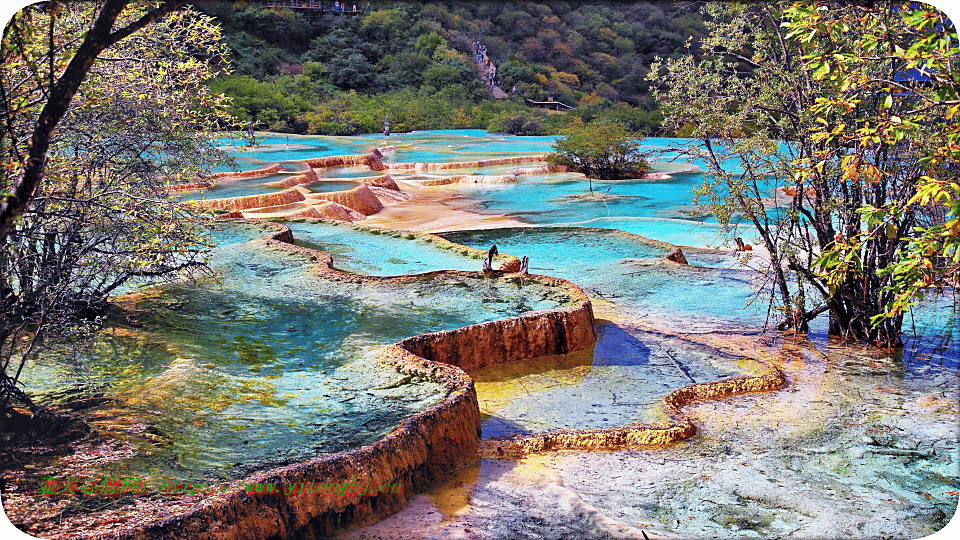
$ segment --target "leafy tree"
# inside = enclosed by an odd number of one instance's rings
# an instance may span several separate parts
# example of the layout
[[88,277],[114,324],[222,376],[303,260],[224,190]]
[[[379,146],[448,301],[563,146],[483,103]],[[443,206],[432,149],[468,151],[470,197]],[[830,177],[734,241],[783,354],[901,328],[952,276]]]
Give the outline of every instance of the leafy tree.
[[436,31],[432,31],[428,34],[422,34],[416,39],[414,47],[418,52],[428,57],[432,57],[437,48],[441,45],[446,45],[446,40],[439,35]]
[[491,132],[525,136],[530,135],[541,135],[545,134],[542,116],[534,113],[528,110],[509,110],[501,113],[494,118],[487,126],[487,130]]
[[[204,243],[193,215],[163,192],[165,181],[179,183],[209,169],[217,155],[211,144],[210,125],[225,125],[224,100],[205,86],[226,57],[215,24],[192,11],[171,11],[161,21],[138,8],[109,12],[118,7],[107,1],[96,10],[91,4],[51,4],[27,7],[13,18],[4,37],[4,62],[0,71],[0,95],[7,106],[0,141],[3,163],[0,189],[18,194],[31,171],[34,150],[39,142],[46,149],[28,197],[7,195],[4,204],[18,205],[0,242],[0,420],[16,416],[10,406],[18,402],[40,412],[16,384],[25,363],[47,340],[68,337],[78,346],[96,328],[109,296],[133,281],[178,277],[185,271],[202,268]],[[131,32],[95,53],[85,46],[89,39],[101,44],[112,39],[104,16],[126,25]],[[134,33],[130,21],[143,21],[144,30]],[[91,17],[95,28],[84,33]],[[54,121],[51,108],[61,112]],[[75,70],[79,61],[85,69]]]
[[[805,63],[829,89],[811,110],[817,117],[816,134],[831,144],[835,151],[797,164],[804,171],[838,162],[846,180],[876,190],[877,186],[905,182],[909,188],[900,196],[867,198],[857,211],[861,223],[847,222],[854,232],[824,246],[817,263],[818,275],[833,290],[850,291],[857,282],[870,281],[880,289],[880,310],[871,310],[869,323],[876,329],[899,324],[900,317],[928,291],[940,292],[960,284],[960,189],[956,165],[960,156],[960,123],[955,116],[960,108],[960,74],[955,65],[960,52],[955,29],[940,11],[920,4],[895,4],[866,7],[848,4],[839,9],[827,4],[793,5],[786,12],[791,35],[800,38],[806,50]],[[893,243],[894,253],[880,264],[870,264],[884,239]],[[860,30],[852,36],[840,32],[846,27]]]
[[592,193],[592,179],[613,179],[636,178],[649,170],[649,166],[639,151],[640,134],[630,131],[621,123],[613,121],[597,121],[586,124],[576,121],[572,125],[562,131],[562,137],[553,144],[554,153],[548,155],[547,160],[550,164],[566,166],[575,171],[583,173],[590,181],[590,190]]
[[[224,75],[210,82],[209,86],[212,92],[226,94],[231,96],[229,107],[230,114],[243,122],[254,121],[258,127],[266,129],[278,129],[280,122],[290,125],[295,124],[298,117],[313,108],[313,102],[327,93],[322,84],[318,84],[308,75],[287,76],[261,81],[249,75]],[[315,71],[320,64],[310,63]],[[272,122],[267,121],[267,117],[274,117]]]
[[[35,36],[20,36],[21,42],[30,37],[34,39],[31,50],[22,45],[17,49],[11,46],[4,47],[5,66],[27,68],[26,82],[18,81],[0,95],[6,105],[5,126],[13,134],[13,122],[30,102],[13,101],[11,94],[23,84],[32,84],[43,90],[43,107],[34,121],[28,149],[24,152],[25,145],[18,148],[19,141],[8,140],[8,148],[14,151],[24,164],[12,186],[11,192],[5,183],[0,202],[0,239],[5,237],[17,216],[21,214],[30,200],[43,175],[45,160],[53,133],[97,56],[106,49],[174,10],[181,2],[169,1],[116,29],[114,27],[129,0],[105,0],[79,45],[65,55],[54,54],[54,44],[50,43],[47,52],[48,62],[34,63],[32,56],[43,56]],[[9,42],[20,30],[13,20],[4,33],[4,41]],[[54,12],[59,5],[54,2],[49,6]],[[34,34],[40,29],[33,29]]]
[[[670,56],[678,53],[687,37],[697,40],[704,32],[699,16],[687,6],[664,1],[617,4],[478,2],[470,4],[395,2],[376,4],[362,17],[319,17],[308,21],[295,11],[264,7],[255,3],[203,2],[198,7],[216,16],[227,30],[227,40],[233,50],[239,75],[250,75],[262,82],[278,83],[287,66],[320,61],[327,69],[319,83],[346,92],[353,90],[370,95],[410,89],[438,95],[454,84],[464,85],[474,99],[492,102],[491,93],[473,92],[468,83],[479,78],[474,74],[473,41],[479,37],[496,63],[502,88],[517,88],[517,96],[540,99],[552,94],[566,103],[576,103],[591,95],[652,110],[655,106],[644,78],[653,55]],[[270,105],[242,114],[252,119],[273,117],[268,113],[261,117],[261,109],[275,109],[280,118],[276,126],[291,130],[307,124],[290,122],[282,107]],[[437,56],[436,51],[453,51],[462,56],[459,65]],[[330,94],[303,96],[315,107]],[[242,86],[225,89],[232,98],[232,90],[243,91]],[[551,118],[550,125],[564,123]],[[311,43],[305,51],[302,42]]]
[[[912,5],[879,2],[864,6],[848,3],[815,5],[729,3],[706,6],[711,34],[705,41],[702,61],[686,55],[651,67],[666,125],[700,141],[687,152],[704,160],[714,176],[697,193],[724,224],[746,223],[756,231],[771,257],[764,272],[770,279],[771,305],[783,312],[779,328],[807,332],[809,320],[828,311],[830,333],[887,347],[901,344],[902,306],[895,299],[913,287],[905,261],[930,243],[913,244],[914,230],[942,232],[947,211],[924,205],[943,200],[953,187],[941,130],[953,130],[948,112],[955,99],[955,70],[946,69],[956,38],[941,13]],[[904,73],[929,61],[943,81],[904,77]],[[937,179],[927,198],[920,189],[926,176]],[[926,51],[907,61],[906,51]],[[954,254],[934,245],[932,253]]]

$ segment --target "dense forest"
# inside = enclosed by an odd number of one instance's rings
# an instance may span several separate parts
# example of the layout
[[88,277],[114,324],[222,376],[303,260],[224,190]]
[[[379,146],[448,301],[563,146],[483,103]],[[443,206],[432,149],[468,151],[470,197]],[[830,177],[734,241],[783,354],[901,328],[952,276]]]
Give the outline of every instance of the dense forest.
[[[695,3],[656,2],[602,3],[552,2],[358,2],[358,16],[268,7],[264,2],[203,2],[199,7],[216,18],[233,53],[232,72],[215,79],[211,88],[232,98],[232,114],[256,128],[281,132],[344,135],[378,131],[388,114],[395,132],[417,129],[478,128],[518,134],[556,133],[575,117],[587,121],[606,117],[618,119],[637,131],[650,132],[658,129],[660,118],[645,78],[654,57],[674,57],[686,53],[686,43],[703,38],[705,28]],[[496,100],[479,77],[473,43],[478,39],[497,68],[498,84],[510,97]],[[525,99],[544,100],[550,97],[577,108],[565,115],[528,107]]]

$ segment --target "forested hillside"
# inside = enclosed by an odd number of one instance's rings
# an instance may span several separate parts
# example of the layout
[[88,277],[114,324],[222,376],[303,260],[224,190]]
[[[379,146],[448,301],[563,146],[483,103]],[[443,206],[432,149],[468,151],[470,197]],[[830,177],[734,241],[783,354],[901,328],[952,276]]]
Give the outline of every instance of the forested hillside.
[[[705,28],[696,7],[690,3],[658,2],[616,2],[594,3],[560,2],[376,2],[357,4],[363,15],[317,14],[242,1],[204,3],[200,7],[219,21],[234,55],[233,73],[216,79],[212,88],[233,98],[233,114],[260,129],[300,133],[351,134],[381,130],[383,119],[388,114],[394,130],[457,128],[481,128],[523,134],[555,132],[574,118],[616,117],[634,129],[650,132],[660,124],[645,76],[653,57],[681,55],[687,40],[701,38]],[[477,75],[473,41],[479,39],[498,68],[499,87],[511,94],[509,99],[495,100]],[[553,114],[526,106],[525,99],[544,100],[551,96],[578,109],[567,114]]]

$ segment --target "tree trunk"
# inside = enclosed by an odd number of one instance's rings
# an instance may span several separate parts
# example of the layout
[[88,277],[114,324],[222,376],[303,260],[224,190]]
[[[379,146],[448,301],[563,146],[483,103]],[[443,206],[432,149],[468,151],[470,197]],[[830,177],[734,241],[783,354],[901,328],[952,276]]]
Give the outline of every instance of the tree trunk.
[[864,297],[865,280],[852,280],[830,299],[830,316],[828,332],[829,335],[868,343],[883,349],[897,348],[902,346],[902,315],[882,319],[875,325],[871,324],[871,318],[883,312],[883,306],[881,302],[866,303],[860,300]]
[[30,139],[27,156],[23,164],[23,171],[10,193],[4,193],[0,199],[0,238],[10,233],[16,220],[28,206],[44,174],[47,154],[56,127],[66,113],[73,98],[99,54],[105,49],[172,11],[185,2],[178,0],[170,0],[120,29],[113,31],[114,24],[130,0],[104,0],[94,21],[67,67],[47,91],[47,100],[40,113]]

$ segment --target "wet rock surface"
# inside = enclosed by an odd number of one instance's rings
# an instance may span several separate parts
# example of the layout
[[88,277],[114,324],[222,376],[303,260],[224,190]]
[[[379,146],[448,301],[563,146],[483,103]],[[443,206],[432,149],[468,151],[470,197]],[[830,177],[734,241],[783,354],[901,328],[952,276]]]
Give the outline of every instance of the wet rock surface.
[[[783,537],[820,538],[917,538],[941,529],[956,511],[960,453],[957,442],[958,382],[955,373],[944,372],[921,379],[899,376],[889,356],[856,348],[830,348],[828,355],[810,343],[755,344],[753,350],[764,354],[785,347],[792,352],[781,366],[790,384],[778,392],[689,405],[686,411],[698,422],[699,434],[687,443],[664,449],[605,452],[560,452],[514,460],[483,460],[477,472],[456,488],[470,501],[454,511],[446,510],[438,499],[422,500],[382,523],[346,534],[344,538],[399,539],[412,532],[427,538],[461,537],[466,538],[641,538],[641,529],[651,538],[760,538]],[[717,336],[704,342],[722,349],[734,350],[750,341]]]

